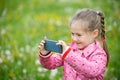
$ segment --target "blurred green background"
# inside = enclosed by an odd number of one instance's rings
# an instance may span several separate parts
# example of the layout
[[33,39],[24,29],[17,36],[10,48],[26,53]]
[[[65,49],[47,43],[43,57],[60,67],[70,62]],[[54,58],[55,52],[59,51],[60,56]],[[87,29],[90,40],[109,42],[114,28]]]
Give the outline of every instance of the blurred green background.
[[86,8],[90,8],[96,10],[100,10],[104,12],[105,16],[106,28],[106,32],[107,42],[110,53],[110,60],[104,80],[120,80],[120,61],[119,63],[120,55],[120,21],[120,1],[118,0],[0,0],[0,80],[61,80],[62,78],[62,67],[51,71],[47,70],[42,67],[41,66],[38,60],[38,45],[45,35],[46,36],[50,39],[59,40],[59,39],[64,40],[68,43],[72,40],[71,39],[69,28],[69,23],[70,19],[78,9]]

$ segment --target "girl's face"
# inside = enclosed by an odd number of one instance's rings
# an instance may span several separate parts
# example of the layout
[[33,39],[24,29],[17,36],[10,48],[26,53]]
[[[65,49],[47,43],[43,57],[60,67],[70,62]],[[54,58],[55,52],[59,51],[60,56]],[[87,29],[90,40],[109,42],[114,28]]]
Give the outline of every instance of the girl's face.
[[94,42],[95,39],[98,35],[98,30],[94,31],[96,30],[92,31],[89,31],[88,27],[88,23],[84,21],[74,21],[71,25],[71,31],[72,39],[76,44],[79,49],[83,49],[90,44]]

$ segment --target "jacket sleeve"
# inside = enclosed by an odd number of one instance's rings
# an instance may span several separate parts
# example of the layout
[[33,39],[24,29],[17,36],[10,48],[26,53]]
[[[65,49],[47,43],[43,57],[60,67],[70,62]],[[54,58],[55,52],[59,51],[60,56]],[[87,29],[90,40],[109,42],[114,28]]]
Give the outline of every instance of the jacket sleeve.
[[84,76],[89,77],[94,77],[104,72],[105,70],[107,60],[106,55],[105,53],[101,51],[98,51],[94,53],[91,57],[91,59],[88,59],[84,57],[80,57],[82,56],[77,54],[78,53],[72,53],[71,55],[71,53],[67,56],[65,60],[70,66],[74,68],[74,70],[78,72],[78,73],[82,73]]
[[39,60],[42,66],[48,69],[56,69],[54,68],[62,66],[62,62],[61,55],[56,53],[57,54],[54,54],[50,53],[50,54],[46,56],[42,56],[40,53],[38,57],[39,57]]

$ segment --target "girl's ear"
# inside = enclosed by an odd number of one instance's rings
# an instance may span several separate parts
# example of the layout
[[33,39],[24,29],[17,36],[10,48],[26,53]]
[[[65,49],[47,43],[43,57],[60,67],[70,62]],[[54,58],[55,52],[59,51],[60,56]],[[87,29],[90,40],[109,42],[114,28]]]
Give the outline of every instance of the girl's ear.
[[96,28],[93,32],[93,37],[96,38],[98,36],[99,30],[97,29]]

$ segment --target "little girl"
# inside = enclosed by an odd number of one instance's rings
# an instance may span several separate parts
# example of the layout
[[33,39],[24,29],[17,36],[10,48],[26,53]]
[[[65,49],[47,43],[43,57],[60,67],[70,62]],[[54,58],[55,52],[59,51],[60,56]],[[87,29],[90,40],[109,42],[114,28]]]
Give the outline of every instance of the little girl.
[[[42,66],[48,69],[54,69],[58,67],[63,66],[63,80],[103,80],[104,75],[106,66],[107,66],[109,58],[106,42],[105,37],[105,32],[104,17],[102,12],[95,11],[90,9],[83,9],[79,11],[78,11],[72,19],[70,25],[70,27],[72,39],[73,40],[69,46],[67,46],[65,42],[60,40],[59,42],[58,40],[58,44],[62,45],[63,49],[63,54],[55,53],[57,54],[52,54],[52,52],[51,51],[47,51],[44,49],[44,45],[45,41],[43,39],[41,42],[39,46],[39,59]],[[99,41],[100,39],[103,43],[103,50],[102,48]]]

